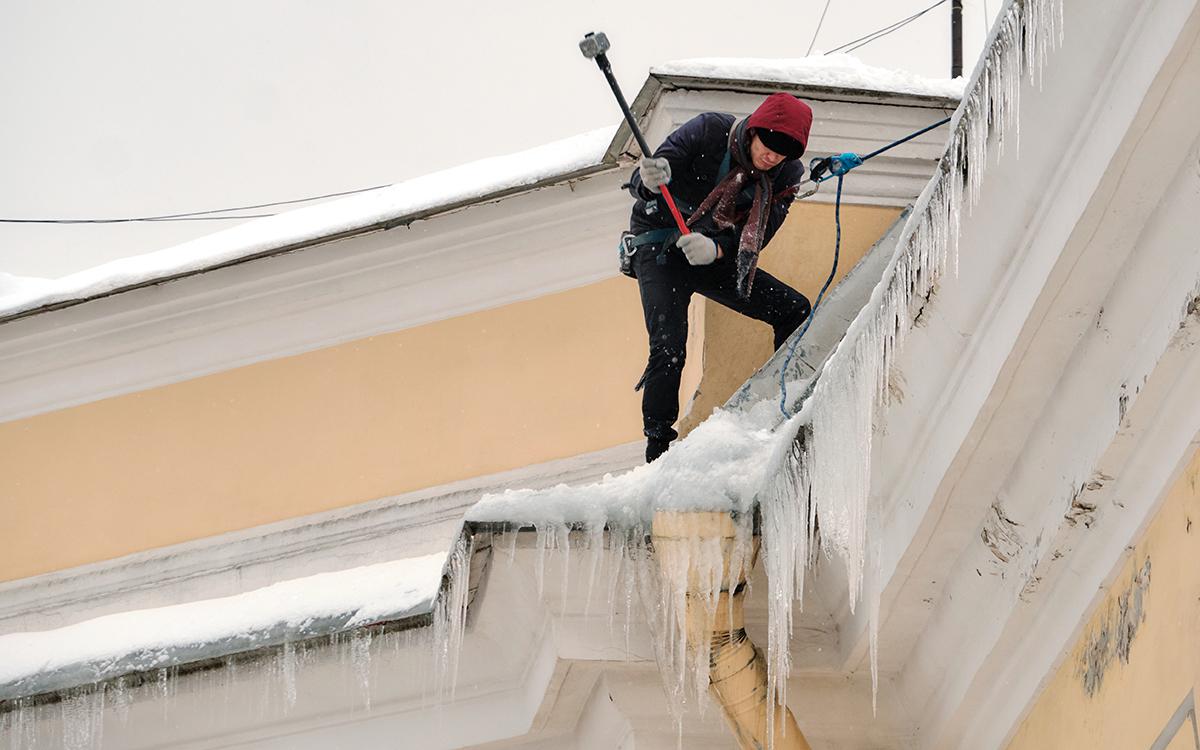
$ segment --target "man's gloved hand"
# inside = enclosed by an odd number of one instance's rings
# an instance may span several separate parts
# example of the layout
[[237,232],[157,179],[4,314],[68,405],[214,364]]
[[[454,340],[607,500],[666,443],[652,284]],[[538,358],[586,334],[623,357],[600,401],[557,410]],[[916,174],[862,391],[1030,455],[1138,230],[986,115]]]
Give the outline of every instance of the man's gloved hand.
[[676,243],[683,252],[691,265],[709,265],[717,259],[717,246],[714,240],[698,232],[694,232],[687,235],[681,236]]
[[670,162],[665,158],[642,158],[639,165],[640,177],[643,185],[654,193],[659,193],[662,185],[669,183],[671,176]]

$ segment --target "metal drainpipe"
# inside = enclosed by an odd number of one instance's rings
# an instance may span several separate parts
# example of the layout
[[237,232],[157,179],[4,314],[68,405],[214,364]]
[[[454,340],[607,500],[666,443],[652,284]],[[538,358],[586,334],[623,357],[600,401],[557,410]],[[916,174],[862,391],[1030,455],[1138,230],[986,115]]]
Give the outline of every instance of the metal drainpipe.
[[[725,587],[721,591],[715,618],[709,618],[694,570],[689,570],[686,617],[689,649],[694,653],[703,639],[708,639],[710,646],[709,692],[718,703],[742,750],[761,750],[767,747],[767,664],[762,654],[747,637],[744,628],[744,608],[745,574],[753,568],[760,541],[755,536],[749,561],[744,565],[732,595]],[[678,555],[687,555],[706,540],[719,539],[723,558],[723,581],[729,582],[729,571],[736,532],[733,519],[728,513],[657,511],[652,522],[652,537],[655,553],[664,572],[670,570]],[[773,748],[780,750],[811,750],[787,706],[778,706],[774,712]]]

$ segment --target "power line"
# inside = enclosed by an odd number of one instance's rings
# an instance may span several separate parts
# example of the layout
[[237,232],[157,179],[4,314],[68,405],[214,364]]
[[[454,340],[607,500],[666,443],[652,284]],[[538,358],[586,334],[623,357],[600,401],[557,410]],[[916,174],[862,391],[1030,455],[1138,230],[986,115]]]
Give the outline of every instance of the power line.
[[274,213],[259,214],[207,216],[202,215],[198,216],[187,215],[155,217],[102,218],[92,219],[26,219],[0,218],[0,223],[17,224],[90,224],[140,223],[147,223],[181,221],[213,221],[258,218],[278,215]]
[[826,54],[840,51],[847,48],[854,49],[892,32],[913,21],[948,1],[940,0],[933,5],[908,17],[846,43],[829,51]]
[[814,46],[824,21],[830,5],[831,0],[826,0],[825,5],[807,51],[806,56],[810,55]]
[[949,0],[940,0],[931,6],[878,32],[870,38],[860,42],[849,48],[846,52],[852,52],[878,39],[888,35],[913,22],[941,5],[945,4]]
[[947,2],[949,0],[939,0],[936,3],[908,17],[830,50],[824,54],[830,54],[842,51],[851,52],[875,40],[894,32]]
[[376,186],[288,200],[199,211],[137,217],[66,219],[30,219],[0,218],[0,223],[27,224],[94,224],[181,221],[224,220],[258,218],[277,215],[273,213],[226,215],[216,215],[231,212],[297,204],[317,200],[367,192],[379,189],[390,185],[378,185]]

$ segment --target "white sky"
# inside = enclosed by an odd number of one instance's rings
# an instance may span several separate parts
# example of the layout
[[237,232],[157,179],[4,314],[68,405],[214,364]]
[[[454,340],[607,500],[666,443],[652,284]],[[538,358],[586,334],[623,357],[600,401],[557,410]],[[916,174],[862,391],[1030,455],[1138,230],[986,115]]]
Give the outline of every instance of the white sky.
[[[520,150],[617,122],[621,116],[597,67],[579,53],[577,43],[586,31],[605,30],[613,45],[609,56],[628,99],[634,98],[652,64],[692,57],[802,57],[808,48],[825,0],[790,2],[570,2],[547,0],[415,4],[390,0],[345,0],[336,4],[279,0],[132,0],[36,2],[0,0],[0,218],[84,218],[160,214],[275,201],[389,183],[489,156]],[[54,278],[116,258],[148,252],[232,225],[232,221],[103,225],[0,225],[0,272]],[[944,78],[949,74],[949,2],[906,27],[855,52],[865,63]],[[832,0],[814,49],[831,49],[929,6],[935,0]],[[964,0],[965,66],[968,76],[1001,0]]]

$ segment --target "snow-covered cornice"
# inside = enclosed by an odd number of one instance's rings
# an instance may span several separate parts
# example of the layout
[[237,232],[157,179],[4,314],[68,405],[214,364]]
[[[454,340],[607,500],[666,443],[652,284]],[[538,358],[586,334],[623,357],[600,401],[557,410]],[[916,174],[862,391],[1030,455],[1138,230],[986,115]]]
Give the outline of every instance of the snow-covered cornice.
[[279,253],[286,253],[356,235],[387,230],[467,206],[499,200],[514,194],[575,179],[612,166],[613,127],[601,129],[513,154],[480,160],[349,197],[254,220],[159,251],[123,258],[55,280],[27,279],[0,274],[0,324],[26,314],[48,311],[156,283],[161,283]]
[[[359,196],[257,221],[145,258],[122,261],[21,297],[8,297],[7,319],[0,319],[0,421],[11,420],[529,299],[615,277],[612,243],[628,222],[629,198],[620,188],[630,163],[620,157],[631,145],[625,128],[510,157],[504,157]],[[822,102],[810,151],[815,155],[852,149],[865,153],[929,123],[949,101],[894,93],[888,103],[855,101],[854,95]],[[926,181],[944,141],[944,131],[935,131],[857,170],[847,184],[846,201],[893,206],[908,205]],[[745,115],[761,101],[760,82],[742,82],[731,88],[672,89],[653,76],[635,105],[653,143],[698,111],[719,110]],[[831,194],[820,193],[809,200],[830,200]]]
[[[161,283],[234,264],[369,232],[387,230],[461,208],[576,179],[613,166],[620,151],[632,145],[628,126],[622,122],[616,135],[609,127],[511,154],[480,160],[353,196],[252,221],[163,250],[120,259],[55,280],[17,277],[0,272],[0,324],[31,313],[48,311],[156,283]],[[952,107],[961,96],[963,80],[926,79],[908,72],[868,67],[852,56],[842,54],[787,60],[738,58],[685,60],[656,66],[633,107],[636,117],[649,118],[661,89],[687,88],[746,93],[787,89],[813,97],[835,101],[858,101],[866,93],[873,102],[888,101],[908,107]],[[824,115],[831,122],[838,122],[838,116]]]
[[745,87],[775,90],[782,87],[803,89],[809,97],[866,98],[880,102],[894,97],[897,102],[916,97],[927,99],[933,106],[944,106],[947,101],[958,101],[962,96],[966,79],[931,79],[901,70],[884,69],[866,65],[850,54],[830,54],[791,59],[753,58],[702,58],[673,61],[651,67],[651,75],[678,88],[704,87],[715,88]]
[[443,580],[464,557],[448,560],[446,551],[462,545],[461,515],[482,494],[510,488],[584,482],[628,467],[641,457],[641,445],[631,445],[432,488],[364,504],[0,585],[0,714],[20,706],[62,699],[73,689],[128,678],[122,683],[139,684],[168,668],[177,676],[229,658],[257,660],[290,649],[327,649],[341,636],[370,626],[381,633],[434,626],[435,603],[447,604]]
[[65,689],[127,675],[277,646],[381,623],[405,623],[430,614],[442,582],[446,553],[421,556],[289,580],[232,596],[145,609],[125,611],[50,630],[0,635],[0,701]]

